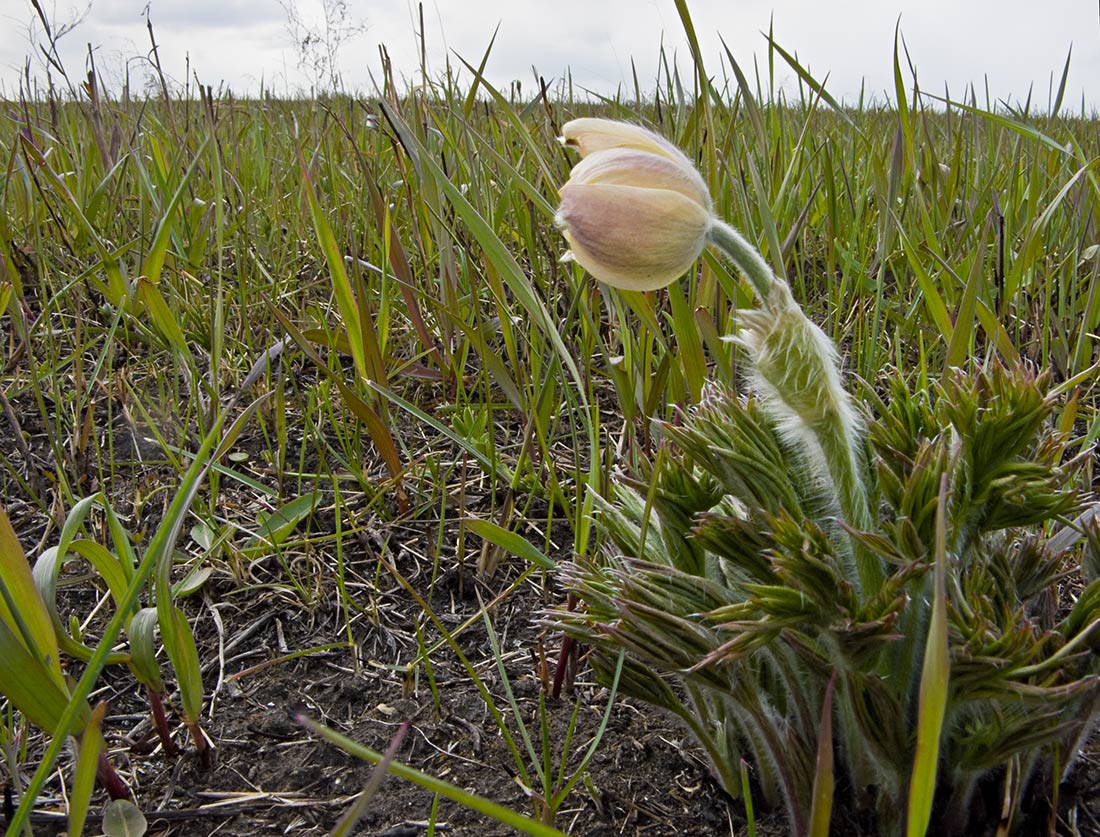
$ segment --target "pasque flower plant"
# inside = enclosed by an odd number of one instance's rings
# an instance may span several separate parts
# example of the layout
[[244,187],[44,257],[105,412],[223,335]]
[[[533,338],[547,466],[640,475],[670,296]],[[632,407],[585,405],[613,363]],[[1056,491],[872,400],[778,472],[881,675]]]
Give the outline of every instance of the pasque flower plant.
[[[565,565],[561,577],[578,606],[549,611],[545,620],[590,646],[589,662],[606,679],[626,651],[619,689],[678,715],[700,742],[720,783],[734,797],[742,793],[738,762],[751,760],[761,796],[786,810],[792,834],[828,834],[834,786],[845,798],[848,822],[884,835],[1032,833],[1047,822],[1050,797],[1071,766],[1100,709],[1100,666],[1093,651],[1100,622],[1100,534],[1075,486],[1075,471],[1062,463],[1067,439],[1051,430],[1048,376],[991,362],[968,373],[956,369],[930,385],[890,369],[856,401],[845,389],[834,345],[795,302],[790,289],[738,232],[713,216],[711,199],[689,159],[664,139],[638,126],[586,118],[565,124],[563,140],[583,157],[562,191],[558,218],[575,260],[601,282],[629,290],[655,290],[684,276],[708,245],[728,257],[753,284],[760,307],[739,315],[752,395],[737,395],[731,382],[717,382],[680,422],[659,424],[666,448],[641,474],[622,478],[598,504],[600,527],[615,549]],[[1059,609],[1059,585],[1068,573],[1082,573],[1084,590]]]
[[[682,277],[710,244],[725,254],[749,277],[761,302],[761,309],[745,314],[740,340],[755,362],[754,381],[785,435],[801,437],[822,479],[833,482],[846,520],[859,527],[866,523],[867,512],[856,454],[858,422],[840,382],[836,353],[830,341],[793,300],[789,288],[739,232],[713,215],[711,198],[705,182],[685,154],[662,137],[639,126],[605,119],[581,118],[564,124],[562,143],[578,150],[582,158],[561,190],[561,204],[555,218],[571,248],[565,258],[575,260],[599,280],[620,289],[646,291],[663,287]],[[880,579],[873,562],[863,560],[852,580],[872,585]]]

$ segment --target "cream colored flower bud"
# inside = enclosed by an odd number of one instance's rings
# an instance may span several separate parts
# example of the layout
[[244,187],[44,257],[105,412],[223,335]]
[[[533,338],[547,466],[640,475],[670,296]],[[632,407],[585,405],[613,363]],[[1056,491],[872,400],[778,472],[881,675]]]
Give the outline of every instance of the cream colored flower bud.
[[666,286],[684,274],[702,253],[712,220],[711,201],[706,185],[687,157],[668,141],[638,126],[601,119],[581,119],[565,124],[563,142],[578,149],[582,158],[561,190],[561,204],[555,218],[572,249],[565,257],[574,259],[599,280],[622,289],[644,291]]
[[625,122],[596,118],[579,118],[566,123],[562,128],[563,134],[560,140],[566,147],[575,148],[583,158],[594,152],[615,148],[632,148],[656,154],[677,162],[694,171],[692,163],[680,149],[663,137],[640,126]]

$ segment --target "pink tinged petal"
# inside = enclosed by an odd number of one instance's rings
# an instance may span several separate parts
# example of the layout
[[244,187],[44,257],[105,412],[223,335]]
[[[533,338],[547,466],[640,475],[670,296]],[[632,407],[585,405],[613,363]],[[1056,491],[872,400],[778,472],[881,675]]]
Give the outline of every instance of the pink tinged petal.
[[711,198],[705,182],[694,168],[645,151],[627,148],[615,148],[592,153],[576,165],[571,172],[569,183],[583,184],[626,185],[652,189],[669,190],[681,194],[709,211],[711,207]]
[[566,123],[562,128],[562,142],[568,147],[576,148],[583,159],[592,153],[613,148],[634,148],[662,156],[686,166],[693,167],[692,163],[678,147],[659,135],[640,126],[625,122],[596,118],[579,118]]
[[609,184],[582,184],[569,182],[561,190],[561,205],[556,216],[576,261],[599,280],[622,289],[644,291],[664,287],[682,276],[702,253],[711,219],[710,213],[696,202],[674,190],[660,190]]

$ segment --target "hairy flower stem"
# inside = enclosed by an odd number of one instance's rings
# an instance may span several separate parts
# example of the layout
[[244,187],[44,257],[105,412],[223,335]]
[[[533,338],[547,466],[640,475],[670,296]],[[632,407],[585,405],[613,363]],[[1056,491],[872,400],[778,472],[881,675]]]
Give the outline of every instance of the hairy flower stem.
[[766,301],[775,282],[779,281],[771,268],[752,244],[747,241],[736,229],[717,219],[713,219],[707,234],[707,240],[726,255],[751,281],[761,301]]
[[[744,314],[743,342],[750,351],[761,390],[777,413],[787,435],[815,451],[836,493],[836,499],[846,524],[856,530],[870,530],[871,519],[859,457],[859,424],[849,396],[841,384],[834,345],[822,331],[808,319],[793,298],[788,284],[774,273],[756,249],[738,231],[715,219],[708,232],[708,241],[725,254],[751,281],[760,300],[760,310]],[[851,580],[864,590],[876,590],[882,579],[882,563],[853,539],[854,571]]]

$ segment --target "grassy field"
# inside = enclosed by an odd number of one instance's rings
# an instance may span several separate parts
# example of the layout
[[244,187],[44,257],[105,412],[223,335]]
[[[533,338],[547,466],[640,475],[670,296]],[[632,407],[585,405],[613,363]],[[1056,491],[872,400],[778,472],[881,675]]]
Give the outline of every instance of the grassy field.
[[[110,702],[103,726],[112,759],[148,815],[159,810],[177,834],[252,833],[269,826],[320,834],[333,828],[370,771],[293,720],[303,714],[380,751],[409,728],[397,760],[570,833],[746,833],[745,805],[721,798],[683,730],[639,704],[612,705],[581,664],[569,695],[550,699],[561,638],[538,628],[539,610],[562,602],[555,562],[601,552],[591,497],[660,454],[648,418],[672,419],[700,399],[708,379],[738,382],[742,349],[727,339],[753,296],[732,268],[708,252],[691,280],[653,294],[613,292],[559,259],[565,246],[553,223],[556,193],[576,159],[555,140],[564,121],[587,114],[644,123],[678,144],[699,164],[720,214],[758,246],[812,318],[841,347],[847,372],[874,385],[888,366],[924,377],[997,359],[1049,368],[1060,393],[1052,424],[1070,435],[1084,490],[1096,490],[1100,301],[1100,130],[1091,116],[924,98],[900,69],[896,105],[834,104],[807,75],[793,94],[726,65],[688,77],[666,72],[656,84],[598,101],[557,81],[532,100],[517,101],[464,72],[404,88],[387,78],[378,98],[263,99],[114,97],[91,78],[75,98],[41,90],[37,98],[4,103],[0,133],[0,498],[31,562],[65,536],[89,540],[140,565],[155,550],[159,585],[143,602],[171,595],[190,627],[169,660],[161,654],[171,724],[183,717],[195,738],[172,728],[180,747],[210,737],[218,765],[167,755],[147,722],[146,681],[113,663],[85,693]],[[60,569],[56,592],[62,626],[96,669],[103,666],[117,601],[87,549]],[[28,786],[41,793],[37,823],[66,808],[71,757],[39,771],[48,742],[17,712],[0,719],[5,766],[17,803]],[[408,823],[449,822],[452,833],[512,833],[483,814],[392,777],[365,806],[371,834]],[[205,475],[203,439],[224,440]],[[1100,804],[1081,798],[1079,834]]]

